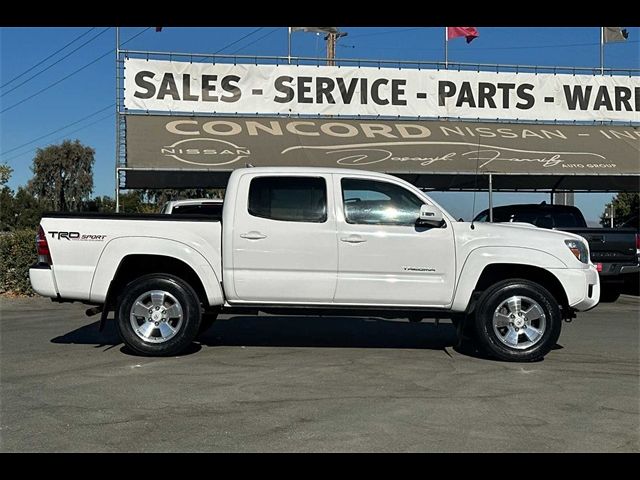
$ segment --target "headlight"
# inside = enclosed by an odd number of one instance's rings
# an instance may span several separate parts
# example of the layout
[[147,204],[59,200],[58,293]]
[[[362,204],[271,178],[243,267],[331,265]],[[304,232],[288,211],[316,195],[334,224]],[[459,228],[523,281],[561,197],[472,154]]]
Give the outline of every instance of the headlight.
[[583,263],[588,263],[589,259],[588,250],[587,246],[582,242],[578,240],[565,240],[565,243],[567,246],[578,260]]

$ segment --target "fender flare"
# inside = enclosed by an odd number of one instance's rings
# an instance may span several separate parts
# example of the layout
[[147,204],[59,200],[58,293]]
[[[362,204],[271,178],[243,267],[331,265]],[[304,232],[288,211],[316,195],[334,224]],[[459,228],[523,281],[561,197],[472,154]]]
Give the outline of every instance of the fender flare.
[[136,237],[128,236],[115,238],[109,242],[100,254],[92,280],[90,290],[90,300],[99,303],[104,303],[111,284],[124,258],[131,255],[140,255],[169,257],[183,262],[193,270],[199,278],[203,286],[210,306],[220,305],[224,304],[224,297],[218,275],[212,265],[200,252],[189,245],[175,240],[165,239],[154,237]]
[[[486,267],[495,264],[507,264],[524,265],[543,269],[558,278],[551,269],[567,269],[566,264],[554,255],[541,250],[525,247],[513,247],[487,246],[472,250],[463,263],[459,272],[452,305],[452,310],[461,312],[466,311],[472,295],[481,276]],[[518,272],[514,272],[516,277]]]

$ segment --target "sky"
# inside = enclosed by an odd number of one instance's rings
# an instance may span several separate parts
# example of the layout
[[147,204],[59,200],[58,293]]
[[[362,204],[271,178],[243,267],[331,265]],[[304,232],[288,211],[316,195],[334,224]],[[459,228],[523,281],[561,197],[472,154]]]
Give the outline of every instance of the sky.
[[[0,28],[0,163],[7,163],[15,170],[9,186],[15,189],[28,181],[32,174],[30,168],[36,149],[69,138],[95,148],[94,195],[114,196],[115,140],[115,27],[88,27]],[[599,27],[478,27],[480,36],[468,45],[463,39],[452,40],[449,45],[449,61],[550,66],[599,67]],[[128,48],[137,50],[258,55],[287,55],[287,27],[257,27],[164,27],[160,33],[152,27],[126,27],[120,29],[121,41]],[[338,42],[336,56],[342,58],[436,61],[444,61],[444,27],[358,27],[340,26],[340,30],[349,34]],[[605,45],[605,68],[640,68],[640,27],[624,27],[630,32],[627,42],[612,43]],[[435,192],[430,195],[453,215],[469,220],[472,215],[473,193]],[[316,34],[299,32],[292,36],[292,55],[325,57],[324,40]],[[590,222],[596,222],[612,194],[578,193],[574,201]],[[494,193],[494,205],[549,201],[549,193]],[[475,201],[475,213],[488,207],[487,193],[477,193]]]

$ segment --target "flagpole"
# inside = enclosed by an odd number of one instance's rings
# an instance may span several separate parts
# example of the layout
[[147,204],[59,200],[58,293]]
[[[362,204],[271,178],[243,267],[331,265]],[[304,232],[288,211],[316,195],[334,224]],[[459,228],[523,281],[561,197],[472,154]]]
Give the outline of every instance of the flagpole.
[[449,28],[445,26],[444,29],[444,41],[445,61],[445,69],[448,69],[448,41],[447,28]]
[[601,75],[604,75],[604,27],[600,27],[600,59]]
[[291,64],[291,27],[288,27],[288,63]]

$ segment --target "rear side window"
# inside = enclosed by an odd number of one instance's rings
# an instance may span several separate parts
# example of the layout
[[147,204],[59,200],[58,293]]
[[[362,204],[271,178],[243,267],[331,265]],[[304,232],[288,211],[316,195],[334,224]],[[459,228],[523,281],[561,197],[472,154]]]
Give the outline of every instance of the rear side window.
[[298,177],[278,177],[258,177],[251,180],[249,192],[248,211],[253,216],[275,220],[284,221],[321,223],[327,221],[327,201],[326,184],[324,178]]

